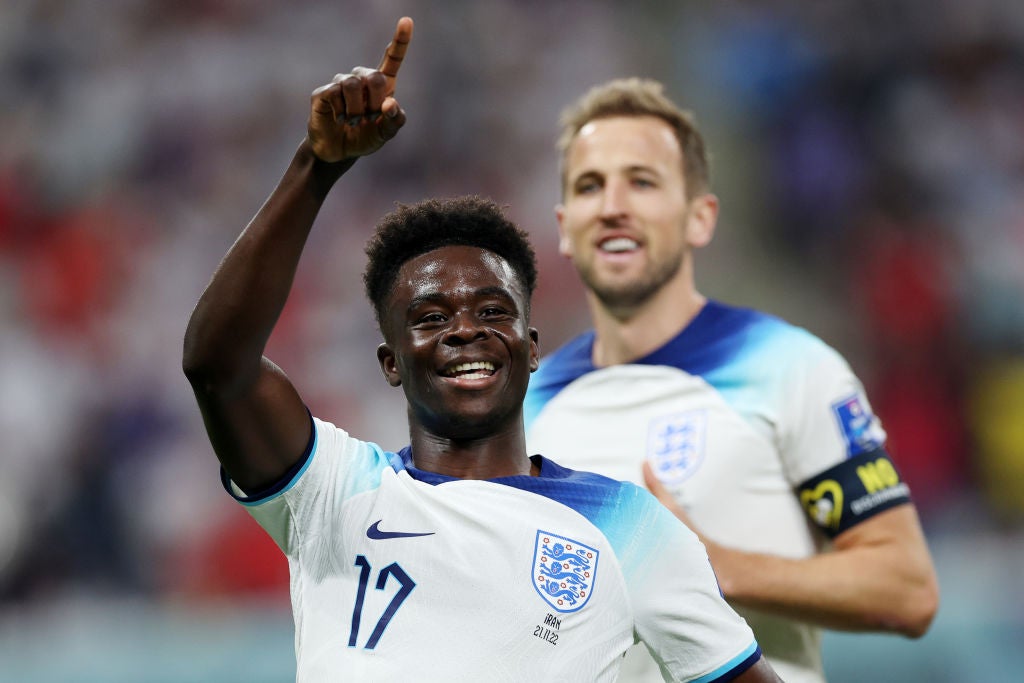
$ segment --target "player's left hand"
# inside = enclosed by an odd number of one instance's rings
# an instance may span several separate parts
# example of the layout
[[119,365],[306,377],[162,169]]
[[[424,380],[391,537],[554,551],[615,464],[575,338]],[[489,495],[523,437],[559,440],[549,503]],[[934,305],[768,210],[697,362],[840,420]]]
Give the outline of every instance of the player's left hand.
[[328,83],[313,91],[307,133],[307,139],[314,154],[325,162],[337,162],[373,153],[394,136],[405,122],[405,115],[394,96],[398,72],[412,38],[413,20],[404,16],[398,21],[393,38],[387,47],[378,68],[357,67],[347,74],[338,74]]
[[699,534],[688,515],[679,504],[675,498],[657,477],[654,472],[649,462],[644,461],[642,465],[643,480],[646,487],[656,498],[690,529]]

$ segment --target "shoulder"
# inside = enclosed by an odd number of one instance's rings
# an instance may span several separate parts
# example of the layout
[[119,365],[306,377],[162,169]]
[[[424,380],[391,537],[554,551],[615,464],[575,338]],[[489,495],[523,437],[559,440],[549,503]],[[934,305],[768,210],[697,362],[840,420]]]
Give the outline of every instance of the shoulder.
[[400,454],[387,451],[377,444],[356,438],[343,429],[327,421],[314,417],[315,436],[308,472],[309,484],[316,485],[328,481],[341,483],[344,499],[362,492],[379,488],[382,474],[385,470],[401,471],[405,468],[405,463]]
[[732,306],[710,301],[708,305],[712,312],[710,326],[720,338],[728,339],[733,338],[735,342],[751,350],[756,350],[763,347],[795,346],[799,351],[818,350],[823,351],[830,348],[824,341],[808,330],[772,314],[754,309]]
[[561,465],[546,456],[535,456],[540,458],[540,477],[530,480],[543,485],[552,498],[565,497],[565,502],[582,509],[599,505],[609,498],[617,496],[625,483],[593,472],[573,469]]
[[845,363],[840,354],[814,333],[774,315],[753,309],[733,306],[710,301],[701,316],[694,320],[695,338],[690,341],[706,349],[707,362],[713,366],[734,365],[770,373],[789,372],[800,367],[814,367],[822,364]]
[[648,490],[632,483],[621,481],[588,471],[571,470],[544,457],[539,487],[535,492],[553,499],[573,509],[599,528],[614,546],[623,544],[638,532],[664,530],[664,526],[685,528]]
[[353,458],[364,458],[374,461],[379,466],[397,466],[402,465],[402,460],[397,454],[386,452],[378,444],[362,440],[353,436],[344,429],[326,420],[314,416],[312,419],[314,428],[313,443],[313,450],[329,455],[338,454]]

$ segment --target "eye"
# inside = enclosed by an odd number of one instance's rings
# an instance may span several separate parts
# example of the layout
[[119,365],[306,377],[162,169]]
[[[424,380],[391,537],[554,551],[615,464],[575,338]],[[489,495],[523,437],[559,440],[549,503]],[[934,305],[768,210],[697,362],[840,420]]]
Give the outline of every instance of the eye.
[[440,312],[434,311],[418,316],[414,321],[414,325],[430,325],[444,323],[447,319],[445,315]]
[[502,324],[512,321],[518,318],[517,308],[513,306],[497,304],[495,305],[487,305],[482,308],[480,312],[480,319],[489,323]]
[[580,179],[574,186],[575,195],[586,195],[595,193],[601,189],[601,184],[596,180],[591,178],[589,179]]
[[481,312],[482,317],[487,318],[493,318],[508,315],[508,312],[503,308],[496,306],[486,306]]
[[640,177],[632,178],[632,184],[637,187],[644,188],[649,188],[656,187],[656,183],[652,180],[647,178]]

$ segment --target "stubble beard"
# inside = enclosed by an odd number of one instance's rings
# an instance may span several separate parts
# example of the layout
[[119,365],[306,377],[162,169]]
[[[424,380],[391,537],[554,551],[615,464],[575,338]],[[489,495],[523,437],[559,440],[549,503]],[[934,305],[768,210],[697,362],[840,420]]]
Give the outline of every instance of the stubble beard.
[[682,257],[652,262],[639,277],[628,281],[618,282],[608,282],[603,280],[592,265],[578,266],[577,270],[584,284],[605,308],[619,317],[626,316],[652,298],[655,294],[678,274],[682,266]]

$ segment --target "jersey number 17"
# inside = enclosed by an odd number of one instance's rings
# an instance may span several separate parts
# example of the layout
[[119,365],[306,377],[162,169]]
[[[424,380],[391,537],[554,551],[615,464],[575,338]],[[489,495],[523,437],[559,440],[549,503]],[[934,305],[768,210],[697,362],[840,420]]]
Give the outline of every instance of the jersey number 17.
[[[375,585],[376,590],[384,590],[389,577],[394,576],[400,587],[377,622],[363,649],[374,649],[378,643],[384,631],[399,608],[412,591],[416,584],[397,563],[391,563],[379,571]],[[358,555],[354,565],[360,568],[359,583],[351,621],[351,628],[348,644],[351,648],[356,646],[367,588],[372,571],[369,561],[362,555]]]

